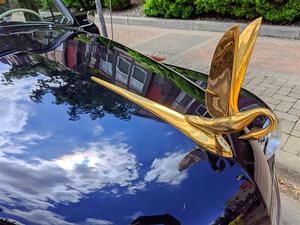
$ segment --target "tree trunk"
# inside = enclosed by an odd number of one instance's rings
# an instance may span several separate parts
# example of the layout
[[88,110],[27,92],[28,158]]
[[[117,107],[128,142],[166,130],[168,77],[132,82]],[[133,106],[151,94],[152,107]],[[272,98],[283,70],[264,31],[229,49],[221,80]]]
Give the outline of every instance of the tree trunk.
[[95,0],[96,4],[96,7],[99,18],[101,30],[103,36],[107,38],[108,36],[105,22],[103,14],[103,10],[102,7],[101,0]]

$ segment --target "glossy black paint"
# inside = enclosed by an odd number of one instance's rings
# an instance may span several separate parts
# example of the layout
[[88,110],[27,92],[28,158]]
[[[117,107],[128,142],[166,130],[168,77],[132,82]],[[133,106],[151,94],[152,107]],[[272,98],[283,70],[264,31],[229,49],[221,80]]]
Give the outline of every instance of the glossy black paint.
[[[185,136],[147,111],[89,80],[91,75],[98,76],[181,112],[209,116],[204,105],[204,89],[206,85],[206,75],[181,68],[166,66],[120,44],[98,36],[61,27],[49,29],[32,30],[27,28],[19,28],[17,35],[12,31],[0,34],[0,74],[1,78],[0,95],[1,114],[0,145],[0,218],[8,218],[27,224],[173,224],[193,225],[201,224],[276,224],[278,213],[274,203],[278,199],[273,174],[258,143],[238,140],[239,134],[227,136],[235,152],[234,159],[227,159],[213,155],[200,148]],[[240,110],[265,104],[248,92],[242,91],[239,104]],[[198,162],[179,172],[178,165],[191,150],[197,151]],[[261,119],[255,122],[260,124],[265,121]]]

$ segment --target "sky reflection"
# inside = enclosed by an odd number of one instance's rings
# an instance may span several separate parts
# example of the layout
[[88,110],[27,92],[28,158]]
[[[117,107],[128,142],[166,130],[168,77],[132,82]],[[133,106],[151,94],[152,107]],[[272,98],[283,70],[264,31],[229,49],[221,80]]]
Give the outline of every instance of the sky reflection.
[[[67,104],[57,104],[52,93],[46,93],[40,103],[32,102],[31,94],[41,80],[45,79],[46,75],[32,76],[27,76],[21,79],[13,79],[12,83],[4,85],[3,76],[10,68],[6,63],[0,63],[0,78],[1,82],[0,97],[1,108],[0,113],[0,206],[2,210],[0,217],[8,217],[19,221],[25,224],[39,224],[43,225],[56,224],[80,224],[84,225],[95,224],[109,225],[114,224],[119,225],[128,224],[136,217],[143,215],[158,215],[168,213],[190,225],[197,221],[201,224],[207,224],[223,212],[222,204],[238,189],[240,183],[233,178],[242,171],[236,166],[229,167],[222,174],[218,174],[211,169],[209,164],[205,161],[196,166],[182,172],[178,172],[178,165],[186,153],[195,147],[194,143],[169,125],[153,118],[142,117],[137,114],[131,115],[130,120],[122,120],[111,114],[106,114],[101,118],[92,119],[89,115],[85,114],[80,115],[80,119],[70,120],[68,113],[69,108]],[[213,200],[205,193],[214,192]],[[53,82],[53,85],[67,85],[62,82],[58,84]],[[220,184],[223,188],[220,193]]]

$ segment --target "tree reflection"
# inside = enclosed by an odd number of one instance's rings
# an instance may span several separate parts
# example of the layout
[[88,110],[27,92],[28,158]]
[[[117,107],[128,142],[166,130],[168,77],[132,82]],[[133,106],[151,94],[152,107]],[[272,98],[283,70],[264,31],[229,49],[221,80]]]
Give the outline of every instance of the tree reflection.
[[[68,105],[68,113],[70,117],[70,120],[78,120],[81,114],[88,114],[91,119],[102,118],[107,113],[113,114],[118,118],[125,120],[129,120],[132,114],[135,110],[134,104],[104,88],[90,81],[91,74],[87,71],[86,74],[81,74],[69,69],[64,68],[55,62],[46,59],[38,55],[32,55],[25,54],[21,55],[13,56],[16,60],[6,59],[11,66],[9,72],[2,73],[4,78],[2,82],[7,85],[12,84],[15,79],[20,79],[28,77],[35,77],[41,74],[45,75],[45,77],[38,79],[36,86],[31,92],[30,95],[31,100],[37,103],[43,102],[43,98],[46,94],[50,94],[55,97],[54,104],[61,105]],[[20,63],[16,63],[17,60]]]
[[10,221],[7,219],[0,219],[0,225],[18,225],[14,222]]

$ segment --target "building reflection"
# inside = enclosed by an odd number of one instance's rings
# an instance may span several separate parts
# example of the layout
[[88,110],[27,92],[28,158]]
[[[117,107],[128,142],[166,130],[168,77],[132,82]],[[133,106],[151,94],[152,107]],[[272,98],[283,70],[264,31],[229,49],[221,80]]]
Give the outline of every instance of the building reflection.
[[134,220],[130,225],[157,225],[161,224],[166,225],[181,225],[181,222],[174,217],[168,214],[164,214],[166,215],[161,215],[145,216],[141,216]]
[[[126,51],[118,47],[108,48],[100,44],[95,45],[84,43],[79,40],[73,40],[66,40],[61,47],[52,52],[41,54],[45,57],[51,60],[54,60],[70,68],[83,71],[90,70],[91,75],[104,76],[112,82],[126,89],[141,95],[156,102],[172,108],[181,113],[195,114],[204,116],[208,116],[208,115],[205,105],[195,99],[183,91],[170,80],[163,76],[145,68],[145,67],[139,64],[134,58],[129,56]],[[142,109],[141,109],[136,113],[142,116],[148,116],[153,117],[153,115]],[[199,85],[203,85],[203,81],[198,81]]]
[[[58,63],[63,66],[83,72],[87,75],[94,75],[103,76],[120,86],[154,101],[158,102],[164,105],[172,108],[179,112],[184,113],[208,116],[205,105],[183,90],[179,87],[171,80],[153,70],[148,69],[144,66],[137,62],[138,60],[128,54],[127,50],[114,46],[109,48],[97,43],[97,45],[93,44],[96,40],[91,40],[78,34],[78,38],[64,40],[71,34],[59,32],[50,31],[46,34],[38,31],[33,31],[30,36],[30,40],[28,40],[28,36],[24,35],[20,37],[27,40],[26,42],[36,43],[32,50],[39,53],[42,56]],[[15,57],[11,53],[11,56],[7,56],[1,59],[2,62],[8,64],[16,66],[21,65],[31,65],[35,63],[31,55],[27,55],[22,57]],[[2,53],[8,51],[7,46],[11,47],[17,51],[27,49],[22,49],[14,48],[14,46],[19,46],[20,39],[8,39],[6,45],[0,48]],[[141,109],[140,114],[150,114]],[[197,81],[199,86],[203,85],[203,81]],[[24,48],[30,44],[24,44]],[[88,72],[91,74],[86,74]]]
[[239,189],[231,198],[227,200],[225,205],[224,214],[218,218],[213,222],[209,225],[244,225],[267,224],[271,224],[267,214],[265,210],[265,206],[263,205],[255,186],[249,180],[245,179],[245,181],[240,185]]

